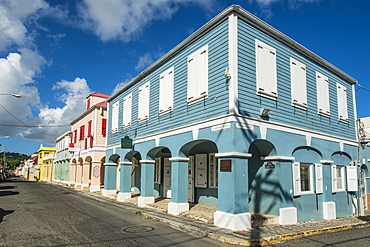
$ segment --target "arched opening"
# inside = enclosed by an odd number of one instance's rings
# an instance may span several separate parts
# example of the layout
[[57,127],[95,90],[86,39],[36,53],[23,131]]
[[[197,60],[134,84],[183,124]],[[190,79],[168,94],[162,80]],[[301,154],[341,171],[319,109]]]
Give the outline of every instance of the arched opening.
[[280,191],[281,190],[280,186],[278,168],[278,162],[269,160],[269,157],[277,156],[276,150],[273,144],[266,140],[256,140],[251,143],[248,152],[252,154],[252,157],[248,159],[248,171],[249,205],[249,209],[251,212],[265,214],[278,215],[279,211]]
[[147,156],[154,160],[155,160],[154,173],[154,184],[155,196],[158,196],[166,198],[171,198],[171,163],[169,159],[171,156],[171,151],[166,147],[156,147],[149,151]]
[[140,193],[141,187],[141,166],[139,162],[142,159],[140,153],[135,151],[131,151],[126,154],[124,160],[126,161],[130,161],[132,162],[131,171],[131,191],[135,193]]
[[188,201],[190,202],[207,204],[215,206],[218,206],[218,177],[217,160],[215,157],[215,153],[217,153],[218,149],[217,145],[213,142],[208,140],[198,140],[187,143],[180,150],[179,156],[189,157],[188,168]]

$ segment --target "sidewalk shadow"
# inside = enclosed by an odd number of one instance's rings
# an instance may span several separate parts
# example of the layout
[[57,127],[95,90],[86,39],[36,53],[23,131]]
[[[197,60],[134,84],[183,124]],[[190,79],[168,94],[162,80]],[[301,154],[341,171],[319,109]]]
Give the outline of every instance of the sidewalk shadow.
[[20,193],[16,191],[0,191],[0,198],[1,196],[5,196],[16,195]]
[[14,210],[5,210],[1,208],[0,209],[0,224],[3,220],[4,216],[5,216],[14,212]]

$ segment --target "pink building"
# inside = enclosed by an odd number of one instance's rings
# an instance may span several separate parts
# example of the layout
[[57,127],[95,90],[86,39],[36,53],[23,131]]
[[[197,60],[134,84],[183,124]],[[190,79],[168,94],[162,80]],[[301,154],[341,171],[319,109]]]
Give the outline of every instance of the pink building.
[[86,99],[86,111],[79,116],[75,120],[71,122],[71,139],[69,151],[72,152],[70,167],[70,186],[71,186],[77,189],[95,191],[99,191],[102,184],[104,184],[104,169],[103,165],[105,161],[105,146],[107,117],[107,102],[105,101],[110,95],[99,93],[92,93]]

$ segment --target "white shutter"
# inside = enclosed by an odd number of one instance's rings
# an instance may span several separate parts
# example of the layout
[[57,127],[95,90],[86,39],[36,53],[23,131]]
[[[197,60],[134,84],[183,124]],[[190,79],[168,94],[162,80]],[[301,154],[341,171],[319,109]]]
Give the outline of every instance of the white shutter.
[[336,165],[332,165],[331,168],[332,184],[332,193],[336,193],[337,191],[337,180]]
[[355,166],[346,166],[347,184],[347,190],[350,191],[358,191],[357,173],[357,167]]
[[302,195],[301,194],[301,188],[300,171],[300,163],[298,162],[293,162],[292,165],[293,184],[293,188],[294,196]]
[[256,58],[256,75],[257,93],[261,95],[266,95],[268,96],[277,97],[277,84],[276,61],[276,49],[258,40],[255,40]]
[[124,122],[123,123],[124,127],[127,127],[131,125],[131,120],[132,102],[132,94],[130,94],[124,98],[124,102],[123,117]]
[[304,108],[306,109],[307,107],[306,76],[306,65],[293,58],[290,58],[291,80],[292,100],[292,104],[299,107]]
[[316,184],[316,193],[318,194],[323,193],[323,183],[322,168],[322,164],[318,164],[320,163],[316,164],[315,163],[315,168]]
[[197,61],[197,97],[206,97],[208,94],[208,51],[207,47],[204,47],[198,56]]
[[196,98],[196,61],[194,57],[190,57],[188,60],[188,88],[187,101],[190,101]]
[[316,71],[317,94],[318,112],[327,116],[330,115],[329,93],[329,84],[328,77],[327,77],[322,74]]
[[150,84],[148,81],[147,83],[140,87],[139,90],[139,102],[138,117],[138,121],[143,121],[148,119],[149,115],[149,100]]
[[208,96],[208,44],[192,54],[188,58],[188,95],[187,102],[190,103],[194,101]]
[[112,105],[112,131],[117,131],[118,129],[118,120],[119,106],[119,102],[116,102],[116,103]]
[[159,114],[160,114],[173,110],[173,101],[174,89],[173,91],[174,85],[174,67],[172,67],[160,75],[160,84],[159,105]]
[[342,86],[341,84],[337,83],[337,92],[338,106],[338,110],[339,120],[348,121],[348,117],[347,102],[347,96],[346,87]]

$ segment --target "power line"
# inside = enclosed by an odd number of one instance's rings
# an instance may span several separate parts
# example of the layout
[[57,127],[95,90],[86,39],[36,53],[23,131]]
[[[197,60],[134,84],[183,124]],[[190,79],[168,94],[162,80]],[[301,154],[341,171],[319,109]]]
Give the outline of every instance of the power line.
[[44,133],[36,129],[34,129],[34,127],[28,125],[21,120],[13,114],[6,109],[1,103],[0,105],[5,111],[16,119],[25,126],[22,127],[26,127],[30,128],[35,131],[41,134],[45,135],[54,136],[59,136],[57,135],[56,135]]
[[0,124],[0,126],[13,127],[36,127],[34,128],[41,127],[39,128],[43,127],[41,128],[57,127],[67,127],[71,125],[53,125],[43,126],[39,125],[35,126],[28,125],[26,126],[22,125],[18,125],[4,124]]

